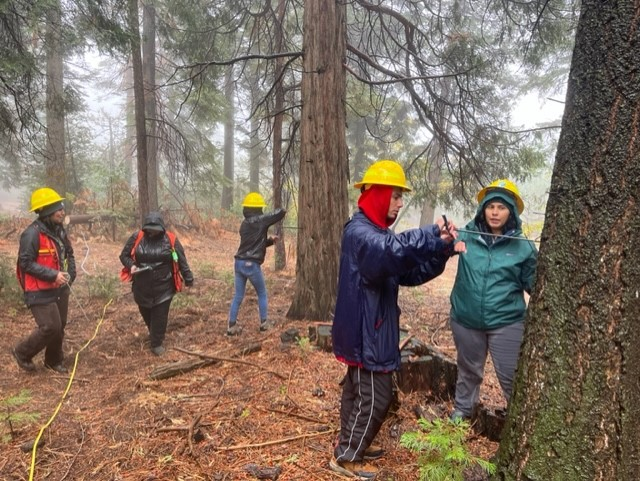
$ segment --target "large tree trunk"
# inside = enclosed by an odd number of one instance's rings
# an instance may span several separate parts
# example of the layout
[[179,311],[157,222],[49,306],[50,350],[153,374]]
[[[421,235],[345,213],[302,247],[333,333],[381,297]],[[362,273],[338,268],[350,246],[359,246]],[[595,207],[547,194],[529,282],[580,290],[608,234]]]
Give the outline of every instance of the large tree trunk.
[[47,185],[57,191],[60,195],[65,196],[67,190],[65,156],[65,119],[63,73],[63,55],[61,35],[61,12],[59,0],[53,0],[47,11],[45,42],[46,56],[46,117],[47,135],[45,155],[45,172]]
[[227,103],[225,112],[224,131],[224,179],[221,202],[221,208],[224,210],[230,210],[233,203],[234,171],[235,158],[234,154],[235,142],[235,102],[234,97],[235,85],[233,81],[233,67],[229,66],[225,76],[225,85],[224,90]]
[[252,115],[250,122],[251,129],[250,136],[249,159],[249,191],[254,192],[259,192],[260,170],[260,159],[262,150],[262,146],[259,137],[259,129],[260,123],[257,115]]
[[[420,225],[433,224],[436,214],[436,197],[438,194],[438,186],[440,183],[440,164],[438,161],[439,157],[428,155],[426,156],[429,161],[429,165],[427,173],[427,182],[429,185],[429,190],[433,191],[426,197],[422,203],[422,208],[420,212]],[[440,148],[436,150],[441,156]],[[433,142],[439,144],[435,139]]]
[[145,0],[143,8],[143,69],[145,109],[147,132],[146,130],[147,144],[147,182],[149,201],[149,210],[157,211],[159,206],[158,197],[158,147],[156,91],[156,63],[155,59],[156,51],[156,13],[153,0]]
[[297,256],[296,271],[296,290],[287,317],[295,319],[329,320],[335,304],[340,244],[343,224],[347,219],[347,194],[348,164],[345,134],[345,95],[346,85],[343,64],[346,52],[345,33],[345,2],[333,0],[309,0],[305,2],[304,19],[304,55],[302,85],[301,148],[300,170]]
[[433,223],[435,218],[435,207],[438,191],[441,173],[441,165],[440,160],[443,154],[440,143],[437,139],[433,139],[433,146],[430,152],[433,152],[433,155],[426,155],[429,163],[427,176],[428,188],[431,192],[423,201],[419,223],[420,226]]
[[532,297],[521,361],[499,456],[496,480],[577,480],[636,481],[640,470],[640,300],[639,296],[640,276],[640,135],[640,97],[638,73],[640,69],[640,18],[637,1],[625,0],[610,2],[583,0],[568,86],[567,101],[547,208],[535,291]]
[[[282,190],[283,186],[282,175],[283,164],[282,151],[283,138],[282,137],[284,117],[284,89],[283,85],[282,74],[284,67],[284,58],[276,58],[275,77],[276,81],[275,88],[275,102],[274,107],[275,113],[273,121],[273,139],[272,162],[273,186],[273,207],[276,209],[282,207]],[[283,270],[286,266],[286,254],[284,233],[282,220],[272,227],[275,234],[281,239],[274,245],[274,267],[276,271]],[[275,24],[276,31],[275,50],[279,54],[282,50],[284,32],[284,28],[283,24],[285,12],[285,4],[284,0],[279,0],[277,18]]]
[[148,178],[147,145],[145,119],[145,108],[143,74],[141,52],[138,10],[138,4],[137,0],[128,0],[128,10],[131,48],[132,54],[133,82],[136,135],[137,163],[139,206],[140,211],[139,213],[141,222],[150,209]]
[[362,179],[367,167],[367,157],[366,159],[367,150],[365,142],[368,135],[369,135],[365,119],[359,116],[357,116],[354,120],[349,122],[350,128],[354,130],[353,139],[354,145],[350,148],[352,149],[351,164],[353,171],[353,181],[356,182]]
[[131,58],[124,75],[124,87],[126,91],[126,105],[125,109],[126,123],[126,138],[124,142],[124,174],[127,185],[131,186],[133,182],[134,165],[136,137],[135,108],[135,97],[133,87],[133,69],[131,63]]

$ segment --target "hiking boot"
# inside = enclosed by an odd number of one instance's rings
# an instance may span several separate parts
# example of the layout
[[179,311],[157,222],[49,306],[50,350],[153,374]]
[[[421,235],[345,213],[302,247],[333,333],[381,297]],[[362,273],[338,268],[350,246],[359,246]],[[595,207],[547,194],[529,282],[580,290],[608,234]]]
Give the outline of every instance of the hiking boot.
[[329,464],[330,469],[335,472],[351,478],[356,478],[364,480],[373,480],[376,478],[378,470],[373,466],[366,463],[359,462],[337,461],[334,455]]
[[226,333],[227,336],[236,336],[242,333],[242,329],[237,323],[232,325],[228,326]]
[[12,349],[12,354],[16,361],[19,367],[26,371],[31,372],[32,372],[36,371],[36,367],[34,363],[30,360],[25,360],[20,357],[16,352],[15,349]]
[[61,374],[65,374],[68,373],[68,369],[65,367],[60,363],[52,365],[44,363],[46,368]]
[[471,417],[465,414],[461,411],[457,409],[453,411],[449,417],[449,419],[453,422],[465,421],[469,421]]
[[266,319],[264,319],[260,321],[260,326],[259,328],[260,332],[264,332],[268,330],[270,326],[270,324],[268,320]]
[[371,445],[365,450],[364,455],[364,459],[367,460],[375,460],[380,458],[385,455],[385,450],[380,446],[375,445]]
[[162,356],[166,351],[166,350],[161,344],[160,346],[152,347],[150,349],[151,353],[152,353],[157,356]]

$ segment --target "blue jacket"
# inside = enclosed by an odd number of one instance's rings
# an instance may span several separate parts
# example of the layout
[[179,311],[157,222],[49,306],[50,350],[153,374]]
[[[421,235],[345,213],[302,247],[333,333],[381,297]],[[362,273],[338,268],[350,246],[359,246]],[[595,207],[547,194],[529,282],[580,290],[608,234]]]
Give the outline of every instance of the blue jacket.
[[415,286],[426,282],[441,274],[452,251],[452,247],[441,240],[439,228],[434,224],[396,234],[388,229],[382,229],[371,222],[362,212],[357,211],[344,227],[340,261],[337,299],[332,330],[332,340],[334,353],[337,359],[347,364],[360,366],[372,371],[390,371],[400,369],[399,336],[399,322],[400,310],[397,302],[399,285]]
[[[467,252],[459,256],[456,279],[451,294],[451,319],[468,328],[482,330],[490,330],[514,323],[524,321],[526,310],[524,291],[530,293],[534,283],[537,258],[537,251],[534,244],[523,237],[521,227],[521,221],[514,202],[510,197],[496,193],[489,193],[479,207],[476,216],[464,229],[471,231],[482,231],[483,208],[488,202],[497,197],[509,204],[512,222],[511,229],[505,233],[506,237],[501,237],[492,242],[492,238],[481,234],[460,233],[458,240],[464,240]],[[522,239],[514,239],[508,237],[517,237]]]

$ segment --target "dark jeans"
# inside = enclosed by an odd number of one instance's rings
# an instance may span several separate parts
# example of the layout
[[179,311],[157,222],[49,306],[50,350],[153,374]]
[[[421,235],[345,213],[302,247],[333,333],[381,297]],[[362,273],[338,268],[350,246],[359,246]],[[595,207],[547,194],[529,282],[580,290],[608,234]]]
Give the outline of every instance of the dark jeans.
[[44,359],[45,365],[54,366],[59,364],[64,360],[63,346],[64,330],[67,322],[68,306],[70,291],[69,289],[63,289],[57,301],[49,304],[31,306],[31,310],[38,327],[32,331],[30,335],[15,347],[15,351],[18,357],[24,360],[30,360],[41,351],[45,348]]
[[335,456],[338,461],[358,462],[363,460],[364,452],[371,444],[382,426],[393,399],[393,373],[375,372],[361,368],[350,366],[344,379],[340,413],[341,423],[341,428],[337,445],[334,451]]
[[166,301],[150,308],[139,306],[139,310],[148,329],[150,334],[150,347],[152,348],[161,346],[164,340],[168,322],[168,317],[170,306],[172,299]]

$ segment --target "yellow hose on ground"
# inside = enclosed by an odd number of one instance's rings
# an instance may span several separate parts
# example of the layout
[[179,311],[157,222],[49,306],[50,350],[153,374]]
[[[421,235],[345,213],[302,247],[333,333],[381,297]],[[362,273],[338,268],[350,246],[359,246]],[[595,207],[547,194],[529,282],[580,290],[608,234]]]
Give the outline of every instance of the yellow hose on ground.
[[73,367],[66,387],[61,399],[50,419],[47,422],[40,430],[35,440],[32,450],[31,463],[29,477],[29,481],[33,481],[35,468],[37,448],[40,440],[46,428],[48,428],[52,423],[60,410],[73,382],[77,366],[80,353],[95,339],[104,320],[107,308],[114,301],[111,298],[103,308],[102,315],[96,327],[93,335],[78,351],[75,355]]

